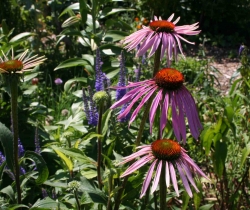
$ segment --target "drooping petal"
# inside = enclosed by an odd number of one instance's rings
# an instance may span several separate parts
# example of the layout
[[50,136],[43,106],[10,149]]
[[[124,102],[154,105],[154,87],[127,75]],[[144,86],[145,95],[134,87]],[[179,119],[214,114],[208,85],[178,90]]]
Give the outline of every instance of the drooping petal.
[[178,197],[179,197],[178,185],[177,182],[175,170],[171,162],[169,162],[169,167],[171,178],[173,185],[173,186]]
[[191,198],[193,195],[188,182],[186,178],[185,174],[184,174],[182,169],[178,162],[176,162],[177,168],[179,172],[181,178],[185,189],[186,189],[186,191]]
[[149,155],[143,157],[131,165],[121,176],[122,177],[124,177],[132,173],[137,170],[137,169],[141,167],[153,159],[154,159],[154,155],[153,157],[150,153]]
[[158,160],[155,160],[151,165],[145,179],[143,183],[142,189],[140,197],[141,198],[144,196],[148,188],[151,181],[153,172],[156,164]]
[[153,193],[156,189],[158,185],[161,173],[162,167],[162,160],[160,160],[157,167],[155,175],[153,182],[153,184],[151,190],[151,194],[153,194]]
[[158,107],[160,100],[161,102],[162,96],[162,90],[163,92],[162,88],[161,91],[160,89],[152,103],[151,108],[149,115],[150,129],[151,134],[152,132],[153,123],[156,111]]
[[165,174],[166,178],[164,179],[166,179],[166,183],[167,189],[170,185],[170,180],[169,167],[168,161],[164,161],[166,162],[166,169],[164,170],[166,170]]

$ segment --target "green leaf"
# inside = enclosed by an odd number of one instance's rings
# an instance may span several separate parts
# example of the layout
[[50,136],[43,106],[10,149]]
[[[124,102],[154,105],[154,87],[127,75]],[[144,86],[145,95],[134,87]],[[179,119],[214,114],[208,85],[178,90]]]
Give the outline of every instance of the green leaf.
[[219,117],[219,119],[215,126],[214,127],[214,133],[218,133],[220,130],[222,123],[222,117]]
[[[54,146],[50,146],[55,150],[60,151],[60,153],[61,153],[75,159],[76,160],[80,161],[82,163],[94,165],[96,165],[96,162],[93,160],[89,158],[80,150],[76,148],[72,148],[68,149],[61,148]],[[72,167],[73,169],[73,166]]]
[[184,191],[182,197],[182,208],[180,209],[185,210],[187,209],[190,198],[186,191]]
[[100,49],[104,54],[109,55],[120,55],[122,50],[124,49],[121,47],[115,46],[112,44],[107,44],[105,45],[100,46]]
[[46,163],[42,157],[42,156],[32,151],[26,151],[23,158],[25,159],[26,158],[31,160],[35,162],[38,173],[38,176],[36,180],[35,181],[37,185],[43,184],[47,179],[49,175],[49,172]]
[[78,82],[87,83],[87,79],[83,77],[78,77],[80,78],[74,78],[69,80],[64,84],[64,88],[65,92],[68,92],[70,90],[72,83]]
[[137,11],[134,9],[118,8],[110,9],[112,8],[105,8],[101,13],[100,17],[101,19],[113,14],[124,11],[128,12],[131,11]]
[[82,59],[83,59],[89,62],[89,65],[90,63],[93,67],[94,65],[94,56],[90,54],[84,54],[82,55]]
[[67,157],[66,156],[61,150],[63,149],[60,148],[55,146],[51,146],[51,147],[58,155],[65,163],[68,168],[69,171],[72,171],[73,169],[73,162]]
[[2,180],[2,176],[6,165],[6,161],[2,162],[2,164],[0,166],[0,185],[1,187]]
[[107,201],[105,194],[100,190],[98,188],[94,188],[85,177],[81,177],[81,182],[80,182],[81,184],[79,188],[79,191],[83,192],[87,192],[94,203],[100,203],[105,205]]
[[110,42],[114,42],[119,41],[129,35],[127,32],[121,31],[111,30],[107,32],[103,38],[104,41]]
[[23,81],[26,82],[36,77],[37,77],[38,73],[36,72],[37,73],[32,73],[24,76],[24,77]]
[[63,203],[50,199],[52,198],[47,197],[46,198],[42,200],[38,199],[36,203],[29,209],[32,210],[49,210],[53,209],[68,210],[68,206],[67,208]]
[[213,160],[214,170],[216,174],[220,177],[222,176],[225,164],[225,162],[227,155],[227,145],[224,141],[218,140],[215,143],[215,151],[213,155]]
[[59,69],[66,68],[74,67],[79,66],[86,66],[84,65],[88,64],[84,59],[80,58],[73,58],[69,59],[60,63],[54,70],[55,71]]
[[234,111],[232,106],[227,106],[225,109],[225,115],[226,115],[229,122],[230,124],[232,122],[234,114]]
[[125,22],[121,20],[113,19],[108,19],[105,23],[105,27],[109,29],[109,28],[113,29],[112,28],[116,27],[121,29],[124,30],[128,31],[133,29],[130,25]]
[[4,150],[4,152],[6,159],[7,166],[12,170],[12,173],[14,170],[14,158],[13,150],[14,152],[13,145],[13,135],[9,129],[3,124],[0,121],[0,140]]
[[8,24],[7,26],[6,21],[4,18],[1,23],[2,29],[4,35],[8,35],[9,31]]
[[0,192],[5,194],[13,201],[15,201],[15,194],[13,189],[11,185],[10,185],[6,187],[1,190]]
[[24,208],[30,208],[28,206],[21,204],[17,205],[19,204],[14,204],[16,205],[12,205],[8,206],[8,210],[12,210]]
[[73,10],[79,10],[80,8],[80,4],[79,3],[75,3],[69,6],[65,9],[63,11],[60,15],[59,18],[63,15]]
[[207,204],[202,206],[198,209],[201,210],[207,210],[211,209],[214,205],[215,204]]
[[109,125],[109,120],[111,116],[112,111],[113,110],[109,109],[103,114],[102,119],[102,134],[104,137],[108,129]]
[[27,39],[27,37],[32,36],[36,35],[35,34],[30,32],[25,32],[21,33],[13,37],[9,42],[12,43],[19,41],[22,41],[23,39]]
[[80,15],[81,13],[82,24],[86,24],[85,23],[87,19],[88,10],[87,9],[87,5],[85,0],[79,0],[80,6]]
[[205,154],[208,155],[210,151],[211,145],[213,141],[213,138],[215,134],[214,135],[214,130],[212,128],[208,128],[204,130],[201,135],[203,147],[205,148]]
[[244,164],[247,157],[249,156],[250,152],[250,143],[246,145],[246,146],[242,151],[242,155],[240,165],[240,170],[242,168]]
[[85,136],[82,138],[81,142],[84,141],[88,141],[94,138],[104,137],[102,135],[92,132],[90,133],[89,133]]

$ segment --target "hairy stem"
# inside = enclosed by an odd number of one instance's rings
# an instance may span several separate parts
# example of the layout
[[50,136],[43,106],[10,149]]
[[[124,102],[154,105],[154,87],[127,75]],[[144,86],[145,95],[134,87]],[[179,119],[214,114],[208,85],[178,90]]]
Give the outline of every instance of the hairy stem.
[[76,201],[77,207],[78,210],[81,210],[81,206],[77,195],[77,190],[74,190],[74,196]]
[[11,115],[12,121],[13,135],[14,153],[14,170],[16,186],[17,194],[17,198],[18,204],[21,204],[21,197],[20,178],[19,180],[20,174],[19,164],[18,153],[18,106],[17,102],[18,94],[18,79],[19,79],[15,74],[10,81],[11,95]]

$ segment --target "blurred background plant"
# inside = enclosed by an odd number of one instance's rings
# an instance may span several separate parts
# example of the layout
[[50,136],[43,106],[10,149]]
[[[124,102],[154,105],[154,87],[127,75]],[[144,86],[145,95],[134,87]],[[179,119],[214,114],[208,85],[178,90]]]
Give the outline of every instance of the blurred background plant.
[[[200,191],[191,198],[181,189],[182,195],[178,199],[171,186],[167,196],[168,205],[173,209],[249,209],[249,156],[250,152],[249,127],[250,122],[249,109],[250,105],[249,98],[249,57],[247,47],[242,51],[240,58],[241,66],[237,71],[239,77],[232,79],[232,84],[227,95],[223,95],[220,91],[219,70],[211,65],[212,57],[208,57],[205,52],[207,48],[223,47],[226,51],[230,48],[230,56],[237,59],[237,47],[243,43],[249,47],[249,35],[250,8],[246,0],[198,1],[192,0],[176,1],[154,1],[150,0],[128,1],[94,0],[90,1],[54,0],[49,1],[17,0],[4,0],[0,14],[0,50],[6,53],[13,47],[17,53],[26,48],[48,58],[45,64],[24,75],[23,81],[19,87],[18,107],[19,111],[19,135],[25,149],[35,151],[36,147],[34,138],[40,137],[41,154],[48,166],[49,178],[38,184],[26,181],[33,175],[31,164],[28,159],[22,162],[28,171],[21,179],[23,184],[22,191],[23,203],[31,209],[106,209],[112,209],[116,199],[116,194],[121,184],[120,174],[126,169],[114,165],[134,150],[134,144],[140,123],[137,119],[129,128],[126,122],[117,122],[116,117],[120,110],[110,111],[107,104],[104,110],[99,134],[93,125],[89,124],[84,107],[82,92],[90,87],[95,93],[96,71],[96,52],[99,47],[102,61],[102,73],[113,86],[117,85],[119,78],[122,43],[124,37],[148,24],[154,14],[167,19],[172,12],[181,17],[180,24],[186,24],[200,21],[201,36],[193,36],[188,40],[197,42],[191,54],[185,43],[183,49],[189,56],[185,59],[180,58],[172,66],[184,73],[186,84],[196,99],[204,129],[198,143],[189,134],[186,148],[189,154],[212,180],[212,182],[198,184]],[[139,200],[139,193],[146,168],[129,177],[120,209],[158,209],[157,192]],[[134,81],[150,77],[154,59],[136,58],[134,52],[128,53],[124,51],[125,63],[126,81]],[[3,172],[4,168],[1,164],[1,196],[0,203],[2,208],[9,208],[16,203],[14,188],[10,187],[12,182],[7,173]],[[1,82],[0,109],[0,121],[10,128],[10,105],[6,87]],[[97,179],[97,137],[102,141],[102,161],[101,165],[102,189],[98,188]],[[148,123],[146,123],[142,136],[142,144],[150,144],[157,134],[150,136]],[[173,129],[169,126],[165,130],[169,138],[173,137]],[[105,88],[114,102],[116,96],[116,92]],[[77,181],[77,189],[69,186],[72,181]],[[90,95],[86,92],[86,98],[90,100]],[[165,65],[167,60],[163,60],[161,66]]]

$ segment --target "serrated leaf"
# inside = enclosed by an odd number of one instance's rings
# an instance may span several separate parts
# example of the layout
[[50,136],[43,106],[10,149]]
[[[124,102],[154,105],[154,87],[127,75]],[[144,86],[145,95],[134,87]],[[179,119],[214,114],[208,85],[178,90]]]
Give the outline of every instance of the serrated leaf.
[[69,171],[72,171],[73,169],[73,162],[67,157],[66,156],[62,151],[62,148],[57,147],[55,146],[51,146],[51,147],[58,155],[65,163],[68,168]]
[[9,42],[12,43],[19,41],[23,41],[21,40],[25,38],[26,39],[28,38],[26,37],[33,36],[36,34],[30,32],[25,32],[21,33],[13,37]]
[[246,146],[242,151],[242,155],[240,165],[240,170],[242,168],[244,164],[247,157],[249,156],[250,152],[250,143],[246,145]]
[[43,184],[47,179],[49,175],[49,172],[46,163],[42,157],[42,156],[32,151],[26,151],[23,158],[25,159],[26,158],[32,160],[36,165],[37,170],[38,172],[38,176],[36,180],[35,181],[37,185]]
[[13,145],[13,135],[9,129],[3,124],[0,121],[0,140],[4,150],[4,153],[6,157],[6,162],[8,166],[12,171],[13,173],[14,165],[14,159],[13,150],[14,152]]

